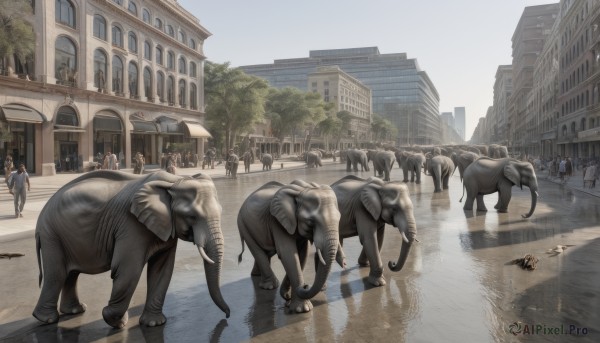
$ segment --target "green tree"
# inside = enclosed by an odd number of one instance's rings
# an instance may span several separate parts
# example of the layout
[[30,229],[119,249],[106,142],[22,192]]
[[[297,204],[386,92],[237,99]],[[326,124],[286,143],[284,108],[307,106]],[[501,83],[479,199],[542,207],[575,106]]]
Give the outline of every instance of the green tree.
[[255,124],[263,120],[265,96],[268,89],[268,84],[266,80],[245,74],[240,68],[231,68],[228,62],[222,64],[206,62],[204,70],[205,74],[204,85],[207,105],[206,110],[208,125],[213,131],[224,133],[216,136],[224,137],[226,151],[233,147],[237,136],[249,132]]
[[295,137],[297,130],[313,126],[325,118],[325,110],[328,106],[322,99],[319,94],[311,92],[303,92],[297,88],[287,87],[282,89],[270,89],[265,106],[266,110],[266,115],[271,121],[271,126],[274,136],[279,139],[279,152],[282,152],[282,143],[285,136],[292,135],[292,149],[291,153],[294,153]]
[[342,138],[345,137],[349,136],[348,133],[350,126],[351,121],[352,119],[352,115],[349,111],[343,110],[336,113],[336,117],[340,120],[340,125],[337,132],[336,133],[337,138],[336,143],[336,149],[340,150],[340,143]]
[[0,59],[7,61],[9,66],[14,66],[13,57],[16,57],[18,61],[24,64],[28,58],[32,58],[35,50],[35,34],[32,26],[28,20],[32,15],[32,6],[30,1],[26,0],[0,0]]
[[373,133],[373,140],[377,143],[393,140],[397,138],[398,131],[396,127],[388,120],[374,113],[372,117],[373,118],[371,126],[371,130]]
[[317,127],[318,127],[324,139],[325,143],[325,147],[328,151],[329,147],[329,139],[338,133],[341,128],[342,123],[340,119],[334,114],[330,114],[323,120],[319,123]]

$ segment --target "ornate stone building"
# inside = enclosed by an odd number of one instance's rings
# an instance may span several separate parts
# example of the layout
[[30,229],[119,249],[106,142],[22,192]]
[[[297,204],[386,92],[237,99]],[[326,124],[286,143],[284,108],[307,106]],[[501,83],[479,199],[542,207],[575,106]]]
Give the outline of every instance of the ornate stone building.
[[0,143],[0,158],[12,153],[15,160],[26,163],[28,170],[36,174],[51,175],[58,171],[82,170],[104,153],[111,151],[120,157],[122,165],[129,168],[133,155],[138,151],[144,154],[148,164],[158,164],[160,155],[169,150],[189,151],[202,153],[204,139],[210,135],[202,126],[204,120],[203,73],[203,42],[212,34],[199,24],[199,20],[184,9],[174,0],[36,0],[32,2],[34,13],[32,21],[36,36],[35,57],[25,65],[7,62],[0,80],[0,123],[10,131],[10,138]]

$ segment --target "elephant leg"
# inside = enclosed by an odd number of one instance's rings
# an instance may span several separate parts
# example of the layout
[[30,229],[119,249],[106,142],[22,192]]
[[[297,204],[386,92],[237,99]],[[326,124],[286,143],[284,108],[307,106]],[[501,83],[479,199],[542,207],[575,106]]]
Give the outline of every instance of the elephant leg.
[[166,318],[162,312],[164,301],[174,268],[175,260],[176,244],[174,246],[151,257],[148,262],[147,273],[147,295],[144,310],[139,321],[140,325],[145,325],[150,327],[163,325],[166,321]]
[[[291,310],[297,313],[309,312],[313,307],[312,303],[307,299],[300,299],[297,295],[295,291],[298,287],[305,286],[302,272],[302,268],[300,252],[292,251],[297,247],[295,243],[290,244],[290,242],[281,242],[276,237],[276,243],[278,254],[281,260],[291,287],[290,295],[290,299],[286,304]],[[291,240],[294,238],[288,238]]]
[[272,255],[270,256],[261,248],[258,245],[254,240],[247,232],[247,230],[243,230],[247,233],[243,235],[246,243],[255,260],[254,266],[250,274],[256,276],[260,275],[261,279],[259,283],[259,287],[263,289],[270,290],[276,289],[279,285],[279,281],[273,272],[270,266],[270,260]]
[[87,308],[86,304],[80,302],[77,291],[77,283],[79,272],[71,271],[67,277],[61,293],[60,312],[67,314],[77,314],[85,312],[86,308]]
[[368,278],[369,283],[375,286],[382,286],[387,283],[383,277],[383,263],[382,263],[379,251],[380,247],[378,240],[379,236],[383,240],[383,230],[369,230],[369,232],[365,233],[363,239],[363,250],[369,262],[370,266],[370,272]]
[[[308,253],[309,241],[302,242],[304,241],[298,241],[297,244],[298,253],[301,269],[303,271],[307,261]],[[286,273],[280,289],[280,293],[281,297],[287,301],[291,300],[292,296],[291,292],[292,292],[290,279]],[[318,257],[315,253],[315,270],[317,270]]]
[[443,189],[449,189],[449,181],[450,173],[448,173],[444,175],[443,180]]
[[352,166],[353,164],[353,170],[354,172],[358,172],[358,163],[357,161],[353,161]]
[[511,199],[512,195],[511,191],[509,188],[508,190],[501,192],[499,192],[499,198],[498,202],[499,206],[497,210],[497,211],[501,213],[505,213],[508,212],[508,205]]
[[476,196],[477,202],[477,211],[480,212],[487,212],[487,209],[484,202],[483,198],[483,194],[479,194]]
[[468,188],[466,187],[465,186],[467,195],[464,206],[463,205],[463,210],[472,211],[474,202],[477,194]]
[[43,241],[43,247],[45,251],[42,255],[42,260],[43,280],[41,292],[36,306],[33,312],[33,316],[40,321],[46,324],[50,324],[58,322],[59,316],[57,309],[57,305],[61,289],[65,283],[67,277],[67,273],[65,266],[64,256],[62,254],[62,248],[58,247],[52,246],[47,241]]
[[421,182],[421,170],[419,169],[417,169],[416,174],[416,184],[420,184]]

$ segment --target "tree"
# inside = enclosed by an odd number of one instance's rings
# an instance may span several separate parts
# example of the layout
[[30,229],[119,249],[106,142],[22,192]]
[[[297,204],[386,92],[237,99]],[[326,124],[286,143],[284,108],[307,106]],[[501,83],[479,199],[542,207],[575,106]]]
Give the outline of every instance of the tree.
[[397,137],[398,131],[396,127],[388,120],[376,114],[372,115],[373,120],[371,126],[371,130],[373,133],[373,139],[376,143],[380,143],[386,141],[395,140]]
[[333,135],[337,135],[341,128],[342,123],[340,119],[334,114],[329,115],[317,125],[324,139],[325,143],[325,147],[328,151],[329,147],[329,138],[333,136]]
[[348,132],[352,118],[352,114],[349,111],[343,110],[336,113],[337,118],[340,120],[340,124],[339,129],[337,133],[336,149],[340,150],[340,142],[342,138],[343,137],[348,136]]
[[255,124],[263,120],[265,96],[268,89],[268,84],[266,80],[245,74],[240,68],[231,68],[228,62],[222,64],[205,62],[205,93],[207,100],[207,106],[206,110],[208,125],[213,131],[224,132],[226,151],[234,146],[236,136],[250,131]]
[[311,92],[303,92],[297,88],[287,87],[282,89],[278,89],[272,88],[269,92],[265,106],[266,110],[266,115],[271,121],[271,126],[274,136],[278,138],[279,142],[279,152],[282,153],[282,146],[284,137],[288,135],[292,135],[292,149],[291,153],[295,153],[294,149],[295,141],[295,135],[298,128],[302,128],[306,125],[313,125],[321,121],[325,116],[325,110],[328,106],[321,98],[319,94]]
[[7,60],[9,66],[14,66],[13,56],[24,65],[28,58],[32,58],[35,51],[35,34],[32,25],[26,20],[32,16],[32,6],[30,1],[26,0],[0,0],[0,59]]

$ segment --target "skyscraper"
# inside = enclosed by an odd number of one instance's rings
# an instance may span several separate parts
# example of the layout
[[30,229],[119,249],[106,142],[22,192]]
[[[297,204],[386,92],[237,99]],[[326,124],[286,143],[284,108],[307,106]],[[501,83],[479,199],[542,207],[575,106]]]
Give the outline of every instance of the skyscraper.
[[455,128],[462,139],[465,140],[465,133],[466,129],[465,118],[466,114],[465,107],[455,107],[454,110]]

